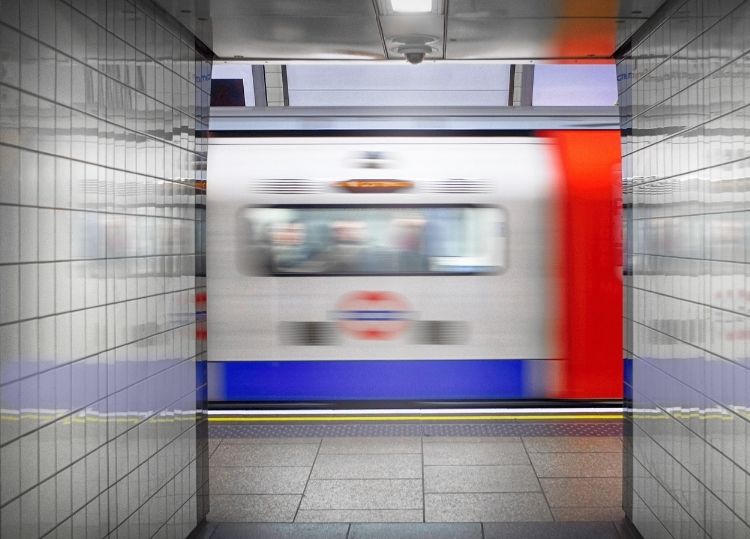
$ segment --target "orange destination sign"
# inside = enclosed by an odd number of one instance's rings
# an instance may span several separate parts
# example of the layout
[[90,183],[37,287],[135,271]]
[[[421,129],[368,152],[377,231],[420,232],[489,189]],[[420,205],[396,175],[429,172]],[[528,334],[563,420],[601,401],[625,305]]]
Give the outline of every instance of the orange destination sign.
[[384,179],[377,179],[359,180],[354,179],[335,182],[336,187],[352,192],[392,192],[402,190],[410,189],[414,186],[414,182],[406,180]]

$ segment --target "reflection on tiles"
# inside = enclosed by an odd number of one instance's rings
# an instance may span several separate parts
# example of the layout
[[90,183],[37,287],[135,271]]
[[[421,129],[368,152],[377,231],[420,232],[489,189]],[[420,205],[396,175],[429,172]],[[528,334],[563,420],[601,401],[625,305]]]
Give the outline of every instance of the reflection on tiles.
[[195,134],[207,127],[211,64],[192,34],[148,0],[113,1],[9,0],[0,7],[0,313],[0,536],[13,537],[185,536],[207,512],[207,424],[203,412],[205,341],[197,339],[203,322],[205,288],[203,235],[206,140]]
[[688,1],[664,11],[651,33],[638,40],[617,64],[623,132],[623,197],[625,241],[625,301],[624,318],[627,404],[631,411],[625,437],[625,511],[645,537],[750,537],[750,512],[746,503],[750,476],[750,400],[750,309],[747,280],[750,275],[747,234],[750,217],[750,159],[747,105],[750,101],[750,73],[746,59],[750,44],[750,1]]

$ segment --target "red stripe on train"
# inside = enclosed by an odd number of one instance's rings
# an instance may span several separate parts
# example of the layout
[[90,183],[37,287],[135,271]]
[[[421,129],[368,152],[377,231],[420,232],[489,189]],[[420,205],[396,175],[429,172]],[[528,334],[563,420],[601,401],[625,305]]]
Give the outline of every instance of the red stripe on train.
[[622,308],[621,172],[620,134],[616,131],[556,131],[542,134],[552,140],[559,171],[557,216],[558,236],[555,258],[562,286],[559,296],[559,322],[556,332],[564,363],[557,382],[558,398],[586,398],[619,399],[623,396]]

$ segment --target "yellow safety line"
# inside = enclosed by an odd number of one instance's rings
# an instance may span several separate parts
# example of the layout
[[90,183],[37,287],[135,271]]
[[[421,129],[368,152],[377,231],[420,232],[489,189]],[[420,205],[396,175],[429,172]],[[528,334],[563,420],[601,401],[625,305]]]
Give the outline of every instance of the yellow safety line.
[[548,415],[399,415],[379,416],[375,415],[359,416],[228,416],[209,416],[209,422],[316,422],[339,421],[417,421],[486,420],[492,421],[515,420],[583,420],[587,419],[602,420],[610,420],[623,419],[623,414],[552,414]]

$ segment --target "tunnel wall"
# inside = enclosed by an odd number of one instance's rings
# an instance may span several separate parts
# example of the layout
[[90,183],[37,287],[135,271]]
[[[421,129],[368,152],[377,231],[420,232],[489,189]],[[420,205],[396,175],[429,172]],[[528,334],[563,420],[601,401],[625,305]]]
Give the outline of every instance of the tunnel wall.
[[750,537],[750,369],[750,296],[747,288],[750,258],[750,150],[747,143],[750,114],[750,2],[731,0],[693,0],[666,3],[617,64],[622,118],[625,237],[625,302],[624,317],[627,413],[624,473],[624,502],[626,513],[644,537]]
[[68,537],[117,537],[186,536],[207,511],[207,424],[205,416],[205,350],[196,336],[198,310],[196,295],[204,297],[203,256],[204,190],[205,142],[195,136],[195,129],[206,129],[211,65],[192,35],[152,4],[142,0],[75,1],[49,0],[1,0],[0,5],[0,397],[0,536],[5,537],[39,537],[48,533]]

